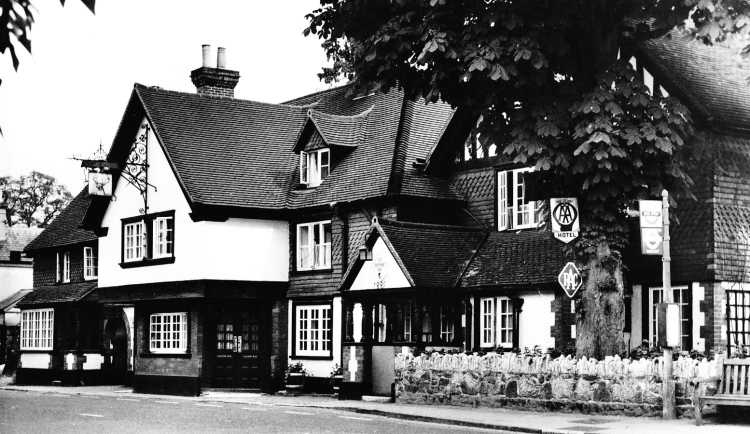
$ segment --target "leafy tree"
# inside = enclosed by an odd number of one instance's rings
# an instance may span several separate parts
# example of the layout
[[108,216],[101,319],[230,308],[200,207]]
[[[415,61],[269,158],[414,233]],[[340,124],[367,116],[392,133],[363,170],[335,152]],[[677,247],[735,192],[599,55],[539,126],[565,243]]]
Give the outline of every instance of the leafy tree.
[[16,179],[9,177],[0,177],[0,189],[7,208],[7,223],[9,227],[15,224],[24,224],[28,227],[35,226],[44,228],[71,202],[72,196],[65,186],[57,182],[54,177],[33,170],[28,176],[21,176]]
[[[35,9],[30,0],[0,0],[0,27],[4,29],[0,34],[0,54],[5,55],[6,51],[10,54],[15,71],[19,65],[19,59],[16,52],[18,43],[31,54],[31,40],[30,35],[34,18]],[[95,10],[95,0],[80,0],[93,14]],[[60,3],[64,6],[66,0],[60,0]]]
[[626,60],[642,42],[665,35],[691,17],[697,26],[691,36],[706,43],[727,43],[746,38],[750,25],[748,1],[734,0],[420,0],[321,0],[321,7],[307,16],[310,23],[304,34],[318,34],[333,66],[318,74],[327,81],[343,78],[354,82],[352,92],[386,91],[398,85],[413,99],[421,97],[429,102],[441,99],[453,105],[472,124],[476,121],[482,147],[494,143],[510,161],[533,165],[550,196],[579,196],[582,232],[573,249],[586,274],[585,288],[578,303],[577,356],[599,357],[621,353],[623,345],[624,306],[621,252],[627,243],[626,208],[638,199],[659,198],[662,189],[689,196],[690,179],[686,173],[692,121],[687,109],[676,99],[652,94],[627,62],[617,62],[618,56]]

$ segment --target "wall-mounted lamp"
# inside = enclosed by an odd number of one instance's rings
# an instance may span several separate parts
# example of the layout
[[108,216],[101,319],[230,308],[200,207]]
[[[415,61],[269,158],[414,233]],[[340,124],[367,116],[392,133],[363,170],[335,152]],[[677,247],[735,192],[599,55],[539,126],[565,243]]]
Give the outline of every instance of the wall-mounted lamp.
[[362,261],[371,261],[373,258],[372,250],[363,244],[362,246],[360,246],[358,251],[359,255],[359,259]]

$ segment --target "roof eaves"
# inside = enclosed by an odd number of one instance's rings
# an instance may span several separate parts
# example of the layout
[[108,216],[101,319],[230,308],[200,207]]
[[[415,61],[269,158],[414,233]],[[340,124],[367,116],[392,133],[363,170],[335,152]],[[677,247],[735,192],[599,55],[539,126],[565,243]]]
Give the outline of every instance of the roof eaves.
[[195,203],[194,199],[191,195],[184,181],[178,172],[172,158],[163,142],[162,137],[157,126],[154,122],[151,114],[139,91],[145,87],[136,83],[134,87],[144,111],[147,119],[153,130],[159,144],[172,170],[173,174],[177,180],[186,199],[192,210]]

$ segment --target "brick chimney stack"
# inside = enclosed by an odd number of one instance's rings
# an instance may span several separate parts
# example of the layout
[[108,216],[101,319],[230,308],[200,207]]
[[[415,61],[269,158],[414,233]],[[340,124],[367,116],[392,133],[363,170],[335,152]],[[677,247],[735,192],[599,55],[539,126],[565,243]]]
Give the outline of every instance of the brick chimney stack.
[[204,94],[217,96],[234,97],[234,90],[239,80],[240,76],[239,72],[226,69],[226,50],[223,46],[218,48],[217,57],[217,68],[210,67],[210,45],[202,45],[202,52],[203,66],[191,72],[191,79],[199,94]]

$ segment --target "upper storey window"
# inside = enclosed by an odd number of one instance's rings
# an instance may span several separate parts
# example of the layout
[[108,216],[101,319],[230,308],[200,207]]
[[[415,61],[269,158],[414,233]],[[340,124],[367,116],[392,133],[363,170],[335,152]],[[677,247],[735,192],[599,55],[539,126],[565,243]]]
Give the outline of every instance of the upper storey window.
[[174,252],[175,220],[174,210],[124,219],[122,219],[122,261],[121,266],[127,268],[135,266],[164,264],[174,262],[175,256]]
[[309,151],[302,151],[300,154],[300,183],[310,187],[317,187],[330,173],[330,150],[326,148]]
[[498,230],[524,229],[538,226],[539,222],[539,202],[535,201],[529,201],[526,197],[526,188],[524,180],[524,174],[532,172],[534,168],[522,168],[513,170],[501,171],[497,173],[498,178],[497,182]]

